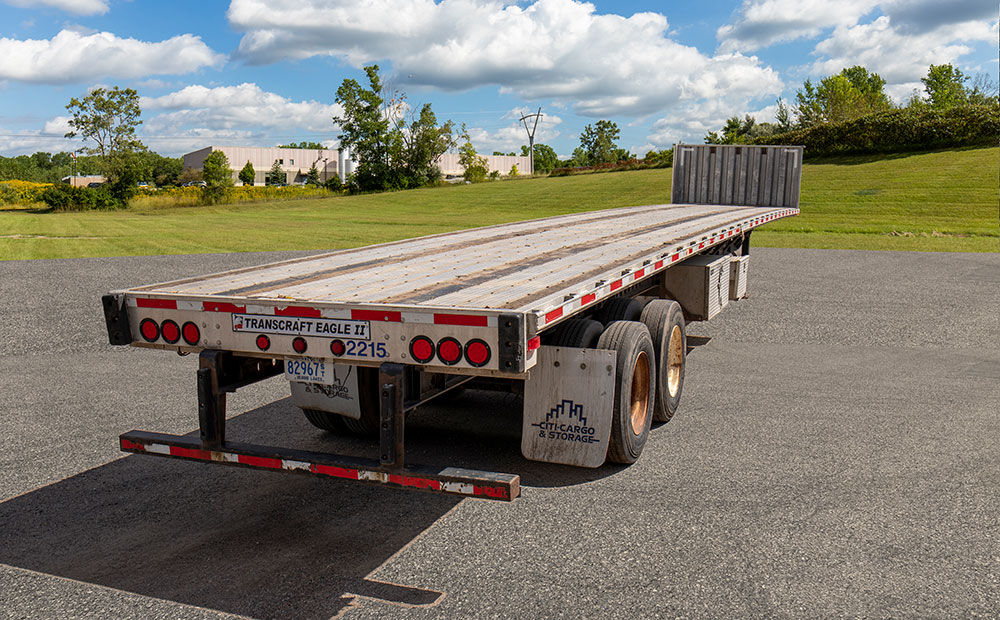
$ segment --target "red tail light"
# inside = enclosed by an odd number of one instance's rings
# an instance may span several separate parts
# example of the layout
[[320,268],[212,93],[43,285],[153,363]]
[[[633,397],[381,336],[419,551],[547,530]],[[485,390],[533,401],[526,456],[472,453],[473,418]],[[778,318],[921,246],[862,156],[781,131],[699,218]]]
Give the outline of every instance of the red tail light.
[[256,339],[256,345],[261,351],[265,351],[269,349],[271,343],[269,337],[265,335],[259,335]]
[[192,322],[186,322],[182,328],[182,335],[185,342],[189,345],[193,346],[198,344],[200,339],[200,331],[196,324]]
[[140,321],[140,332],[144,340],[148,342],[154,342],[159,338],[160,330],[156,322],[148,318]]
[[305,353],[307,351],[308,345],[305,339],[301,337],[296,337],[293,341],[292,345],[295,352],[301,354]]
[[161,334],[164,340],[169,344],[175,344],[180,340],[181,334],[180,329],[176,322],[169,320],[165,320],[161,326]]
[[428,338],[424,336],[417,336],[411,340],[409,348],[411,355],[416,362],[423,363],[427,363],[434,357],[435,349],[433,342]]
[[455,365],[462,357],[462,346],[455,338],[447,337],[439,341],[437,347],[438,357],[445,365]]
[[481,367],[486,365],[490,360],[491,356],[491,352],[487,343],[480,339],[474,339],[467,342],[465,346],[465,358],[468,363],[475,367]]
[[331,353],[335,356],[339,357],[343,355],[346,351],[346,347],[343,341],[339,340],[332,340],[330,347]]

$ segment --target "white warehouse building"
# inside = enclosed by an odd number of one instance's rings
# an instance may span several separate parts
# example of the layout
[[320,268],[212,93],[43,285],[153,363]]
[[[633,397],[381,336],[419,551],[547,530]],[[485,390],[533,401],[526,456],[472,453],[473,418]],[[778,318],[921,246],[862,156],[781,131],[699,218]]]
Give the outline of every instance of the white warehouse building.
[[[292,184],[305,182],[310,169],[315,163],[321,184],[334,176],[339,176],[343,182],[354,170],[356,163],[349,155],[348,149],[308,149],[269,147],[209,146],[183,155],[183,167],[201,170],[207,156],[214,151],[220,151],[225,154],[233,171],[234,183],[241,184],[237,175],[249,161],[255,172],[254,185],[265,185],[266,175],[276,161],[286,174],[285,183]],[[528,174],[530,170],[530,158],[525,156],[489,156],[485,156],[490,173],[494,171],[507,176],[515,165],[519,174]],[[458,161],[460,155],[446,152],[436,161],[445,178],[462,176],[464,171]]]
[[254,185],[265,186],[265,177],[276,161],[285,173],[287,184],[302,183],[306,180],[309,170],[314,164],[319,172],[319,178],[321,183],[335,176],[345,177],[352,172],[354,162],[346,157],[345,149],[312,149],[265,147],[220,146],[209,146],[193,152],[183,155],[183,167],[201,170],[208,155],[218,150],[225,154],[233,171],[234,183],[241,184],[237,175],[249,161],[255,172]]

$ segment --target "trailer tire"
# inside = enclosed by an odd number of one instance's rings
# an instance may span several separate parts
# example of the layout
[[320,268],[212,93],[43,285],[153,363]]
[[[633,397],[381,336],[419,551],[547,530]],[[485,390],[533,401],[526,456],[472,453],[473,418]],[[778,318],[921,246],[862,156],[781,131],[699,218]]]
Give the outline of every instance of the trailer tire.
[[657,396],[655,400],[653,420],[659,422],[669,422],[678,408],[683,386],[686,364],[686,329],[682,307],[674,300],[654,300],[646,305],[642,312],[641,320],[650,331],[656,355]]
[[341,433],[345,429],[342,421],[344,417],[338,414],[314,409],[303,408],[302,411],[308,421],[314,426],[320,429],[335,433]]
[[610,324],[601,335],[597,348],[616,351],[616,371],[611,434],[608,448],[607,459],[613,462],[628,464],[634,463],[640,456],[649,434],[654,406],[656,383],[654,376],[655,368],[655,352],[648,328],[641,322],[617,321]]
[[358,392],[360,415],[359,419],[341,416],[344,427],[353,434],[364,437],[378,437],[380,428],[380,404],[378,380],[380,369],[361,366],[356,366],[358,381]]
[[615,321],[630,321],[634,322],[639,321],[643,305],[641,301],[634,298],[620,297],[608,301],[594,314],[593,319],[606,326]]
[[588,319],[569,319],[563,324],[556,328],[546,344],[552,346],[579,348],[595,348],[604,328],[600,322]]

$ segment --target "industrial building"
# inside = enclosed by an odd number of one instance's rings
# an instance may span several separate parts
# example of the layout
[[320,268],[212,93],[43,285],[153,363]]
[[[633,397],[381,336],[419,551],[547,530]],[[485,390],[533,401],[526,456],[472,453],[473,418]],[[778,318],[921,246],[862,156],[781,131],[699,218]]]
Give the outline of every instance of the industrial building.
[[265,177],[276,161],[285,173],[285,182],[289,184],[304,183],[311,168],[314,164],[319,172],[319,178],[321,183],[335,176],[343,178],[353,170],[353,163],[346,155],[345,150],[335,149],[310,149],[266,147],[218,146],[210,146],[183,155],[183,167],[201,170],[208,155],[215,151],[220,151],[225,154],[233,171],[234,183],[241,184],[237,176],[248,161],[252,166],[255,173],[254,185],[265,186]]
[[[287,184],[304,183],[311,167],[315,164],[321,183],[337,175],[344,181],[357,165],[350,157],[347,149],[307,149],[268,147],[209,146],[183,156],[183,168],[202,169],[206,157],[216,150],[225,154],[233,171],[234,183],[239,184],[238,174],[249,161],[255,172],[254,185],[265,185],[265,177],[276,161],[285,173]],[[530,170],[530,158],[519,156],[490,156],[485,156],[489,170],[507,176],[515,164],[519,174],[528,174]],[[459,163],[459,154],[445,153],[436,161],[445,178],[462,177],[464,170]]]

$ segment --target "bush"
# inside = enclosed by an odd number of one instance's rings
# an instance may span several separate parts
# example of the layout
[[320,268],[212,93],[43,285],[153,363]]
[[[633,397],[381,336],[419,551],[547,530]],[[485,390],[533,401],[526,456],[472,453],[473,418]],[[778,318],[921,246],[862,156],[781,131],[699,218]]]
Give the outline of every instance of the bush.
[[340,192],[343,188],[341,180],[338,175],[334,175],[326,180],[323,185],[327,190]]
[[805,146],[806,157],[857,154],[902,152],[916,150],[928,150],[969,146],[996,145],[1000,139],[1000,105],[967,105],[941,110],[929,108],[903,108],[866,115],[843,123],[820,125],[759,138],[753,144],[792,144]]
[[106,188],[89,188],[75,187],[65,184],[58,184],[46,189],[39,198],[52,209],[74,211],[99,210],[111,210],[124,208],[125,203],[113,195]]
[[308,186],[279,187],[275,186],[236,186],[223,189],[220,196],[206,197],[201,187],[185,187],[165,188],[134,199],[130,205],[142,209],[193,207],[209,204],[230,204],[306,198],[322,198],[331,196],[331,192],[322,187]]
[[42,200],[41,196],[47,189],[54,186],[49,183],[37,183],[28,181],[14,180],[7,180],[5,181],[0,181],[0,204],[29,204],[41,202]]

